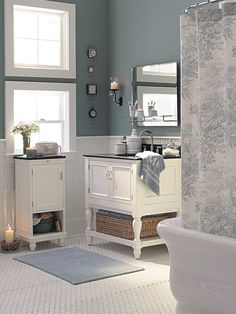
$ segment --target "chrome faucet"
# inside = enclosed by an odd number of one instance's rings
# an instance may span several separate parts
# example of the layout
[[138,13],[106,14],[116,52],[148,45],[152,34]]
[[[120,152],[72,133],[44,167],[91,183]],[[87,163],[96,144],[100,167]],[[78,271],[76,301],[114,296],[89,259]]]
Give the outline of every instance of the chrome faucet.
[[146,129],[142,130],[144,131],[141,131],[139,136],[141,143],[142,141],[142,136],[145,132],[146,133],[150,134],[151,138],[151,149],[149,150],[153,151],[153,136],[152,132]]

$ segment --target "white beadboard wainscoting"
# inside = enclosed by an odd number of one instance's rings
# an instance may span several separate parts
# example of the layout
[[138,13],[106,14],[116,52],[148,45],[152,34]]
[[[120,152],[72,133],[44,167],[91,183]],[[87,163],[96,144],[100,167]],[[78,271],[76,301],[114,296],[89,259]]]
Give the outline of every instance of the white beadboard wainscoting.
[[[3,238],[3,233],[5,226],[4,204],[4,196],[5,192],[3,191],[7,191],[9,196],[14,194],[15,187],[14,182],[14,160],[12,155],[7,155],[5,154],[6,150],[6,142],[4,139],[0,139],[0,240],[4,239]],[[6,205],[11,206],[10,204],[10,200],[8,200],[6,204]]]
[[[85,212],[85,189],[84,189],[85,173],[84,165],[85,165],[83,154],[104,153],[115,152],[115,144],[121,141],[122,136],[89,136],[87,137],[77,137],[76,152],[65,153],[66,157],[65,165],[66,185],[65,207],[66,209],[66,230],[69,235],[73,235],[84,234],[86,225]],[[0,140],[0,239],[2,241],[5,222],[4,215],[4,191],[10,192],[14,193],[15,188],[14,183],[14,160],[12,155],[5,155],[5,139]],[[167,144],[171,139],[178,145],[180,145],[180,137],[154,137],[154,144]],[[150,137],[143,137],[145,143],[150,143]]]

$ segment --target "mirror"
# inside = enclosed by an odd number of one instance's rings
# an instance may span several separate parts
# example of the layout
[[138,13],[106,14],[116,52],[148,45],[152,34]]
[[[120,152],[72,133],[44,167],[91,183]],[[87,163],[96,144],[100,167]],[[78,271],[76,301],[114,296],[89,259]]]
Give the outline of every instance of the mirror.
[[178,107],[177,84],[177,62],[173,62],[169,63],[166,63],[150,65],[140,66],[131,69],[133,104],[137,101],[137,105],[140,111],[142,108],[144,117],[141,119],[137,118],[137,125],[144,126],[178,126]]

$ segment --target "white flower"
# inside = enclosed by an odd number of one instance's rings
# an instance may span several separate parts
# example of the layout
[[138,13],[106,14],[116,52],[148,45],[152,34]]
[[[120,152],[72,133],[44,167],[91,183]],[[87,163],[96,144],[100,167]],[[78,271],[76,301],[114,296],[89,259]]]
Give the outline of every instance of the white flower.
[[17,125],[12,128],[12,133],[15,134],[21,134],[23,136],[29,136],[33,133],[39,132],[40,129],[38,125],[34,123],[27,123],[19,122]]

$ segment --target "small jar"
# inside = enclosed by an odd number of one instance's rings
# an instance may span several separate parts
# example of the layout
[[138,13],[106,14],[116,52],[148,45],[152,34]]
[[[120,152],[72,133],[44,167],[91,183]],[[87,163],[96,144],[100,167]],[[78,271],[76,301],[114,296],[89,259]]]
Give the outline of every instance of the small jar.
[[126,153],[125,148],[125,143],[119,143],[115,144],[115,154],[118,155],[122,155]]
[[32,148],[28,147],[30,148],[26,148],[26,154],[27,158],[36,158],[36,152],[37,152],[36,148]]
[[140,118],[144,118],[144,112],[142,108],[138,108],[135,112],[135,117]]

